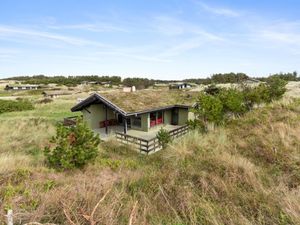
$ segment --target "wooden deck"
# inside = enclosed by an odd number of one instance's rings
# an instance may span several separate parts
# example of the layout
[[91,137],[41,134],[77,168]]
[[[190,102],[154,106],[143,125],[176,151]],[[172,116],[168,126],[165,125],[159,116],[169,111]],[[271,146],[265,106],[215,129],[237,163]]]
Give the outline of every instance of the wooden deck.
[[[121,132],[116,132],[116,137],[118,141],[125,144],[129,144],[133,145],[136,149],[143,153],[149,154],[157,151],[162,149],[162,147],[159,143],[158,138],[156,137],[150,139],[146,139],[125,134]],[[184,135],[188,132],[188,125],[184,125],[169,131],[169,133],[172,139],[174,139],[180,137]]]

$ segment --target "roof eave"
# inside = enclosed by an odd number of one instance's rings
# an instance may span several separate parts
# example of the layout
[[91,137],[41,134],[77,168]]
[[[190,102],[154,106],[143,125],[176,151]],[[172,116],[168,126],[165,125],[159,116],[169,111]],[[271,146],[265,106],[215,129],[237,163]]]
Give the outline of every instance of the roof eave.
[[116,105],[111,102],[105,98],[100,95],[96,93],[95,93],[91,95],[91,96],[84,100],[79,103],[73,107],[71,109],[72,113],[73,112],[79,111],[83,109],[85,105],[88,105],[92,103],[97,100],[104,103],[104,104],[109,106],[111,108],[115,110],[124,116],[128,115],[127,114],[127,112],[123,110]]
[[115,110],[121,114],[126,117],[128,116],[137,115],[148,113],[161,110],[165,110],[175,108],[184,108],[188,109],[192,107],[193,106],[186,105],[182,105],[178,104],[161,107],[144,110],[140,111],[132,112],[127,112],[123,110],[119,107],[113,103],[97,93],[95,93],[90,96],[73,107],[71,109],[72,113],[73,112],[79,111],[85,108],[84,105],[88,105],[93,103],[94,101],[98,99],[99,100],[110,107],[111,108]]
[[153,112],[161,110],[165,110],[175,108],[185,108],[187,109],[192,107],[188,105],[181,105],[175,104],[177,105],[172,105],[161,107],[149,109],[141,111],[133,112],[128,113],[127,116],[137,115]]

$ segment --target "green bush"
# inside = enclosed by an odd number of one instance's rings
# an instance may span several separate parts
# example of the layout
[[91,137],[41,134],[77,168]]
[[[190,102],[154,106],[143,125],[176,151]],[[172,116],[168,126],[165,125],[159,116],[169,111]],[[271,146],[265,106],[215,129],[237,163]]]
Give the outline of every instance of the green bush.
[[19,100],[15,101],[11,100],[0,100],[0,114],[3,113],[7,112],[22,111],[29,110],[33,110],[34,108],[33,104],[30,101],[26,100]]
[[202,120],[201,120],[195,119],[197,120],[188,120],[187,124],[191,130],[197,130],[202,133],[206,133],[207,131],[207,130],[206,126]]
[[193,110],[196,118],[194,121],[189,121],[188,124],[192,129],[198,129],[202,132],[207,132],[207,124],[208,122],[216,124],[219,124],[224,121],[225,118],[229,118],[233,115],[241,115],[248,111],[252,109],[255,104],[269,103],[273,101],[281,98],[284,94],[286,90],[285,86],[287,82],[277,77],[272,77],[267,79],[267,83],[262,83],[258,86],[253,88],[247,86],[243,86],[241,90],[231,88],[229,89],[218,89],[214,86],[210,85],[208,89],[201,93],[198,98],[197,103]]
[[283,96],[286,91],[285,87],[287,83],[286,81],[277,77],[272,77],[268,78],[266,83],[262,83],[258,86],[254,88],[246,87],[244,87],[243,91],[246,105],[249,110],[253,107],[254,104],[270,103],[274,100],[279,100]]
[[168,131],[162,127],[161,127],[159,131],[156,136],[158,139],[160,145],[164,148],[166,148],[169,142],[170,144],[171,140],[171,137]]
[[236,89],[224,89],[219,93],[219,97],[221,101],[223,104],[223,109],[224,113],[229,113],[237,115],[243,114],[246,110],[246,108],[244,100],[244,94],[240,91]]
[[213,84],[209,85],[209,86],[205,88],[204,92],[207,94],[211,95],[215,95],[219,94],[219,93],[221,90],[221,88],[219,88],[214,84]]
[[61,170],[71,169],[78,168],[83,168],[88,162],[92,161],[97,157],[98,153],[98,146],[100,142],[99,136],[94,134],[94,132],[88,128],[86,124],[80,119],[78,119],[76,126],[69,127],[65,127],[59,123],[57,126],[57,131],[56,136],[52,137],[51,141],[54,145],[54,148],[46,147],[44,151],[48,165],[56,169]]
[[219,98],[218,96],[214,96],[208,95],[201,93],[198,98],[196,110],[194,112],[197,119],[201,118],[204,123],[211,122],[218,124],[219,123],[223,120],[224,116],[223,108],[223,104]]
[[286,92],[286,88],[285,87],[287,83],[288,82],[280,78],[275,76],[276,77],[272,77],[268,78],[267,83],[269,87],[269,91],[270,97],[272,100],[277,100],[281,98],[284,94]]

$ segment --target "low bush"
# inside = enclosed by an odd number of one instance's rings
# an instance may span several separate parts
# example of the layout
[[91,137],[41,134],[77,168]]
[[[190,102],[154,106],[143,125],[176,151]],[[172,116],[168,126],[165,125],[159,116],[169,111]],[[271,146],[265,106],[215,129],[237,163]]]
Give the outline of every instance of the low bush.
[[203,125],[207,128],[208,123],[220,124],[226,119],[230,118],[233,116],[239,116],[252,109],[254,105],[259,105],[263,103],[269,103],[275,100],[279,100],[284,94],[286,90],[285,85],[286,87],[287,82],[277,77],[270,77],[266,83],[261,83],[258,87],[251,88],[247,86],[243,86],[241,90],[232,88],[228,89],[219,89],[215,86],[211,85],[200,94],[197,101],[196,107],[194,107],[194,112],[196,119],[194,122],[189,122],[190,127],[195,129],[196,127],[203,131]]
[[269,87],[269,91],[271,100],[279,100],[283,96],[286,91],[286,87],[287,81],[284,80],[278,77],[270,77],[269,79],[268,77],[267,83]]
[[220,90],[219,97],[220,99],[223,104],[223,112],[225,113],[229,113],[239,115],[243,114],[246,110],[245,104],[244,101],[244,93],[236,89],[232,89],[234,88],[226,90],[224,88],[221,92]]
[[53,99],[49,98],[45,98],[36,102],[39,104],[45,104],[53,102]]
[[201,93],[198,98],[197,105],[194,111],[196,118],[202,120],[206,125],[208,121],[209,122],[219,123],[223,120],[224,116],[223,109],[223,104],[218,96],[206,95],[208,94]]
[[167,144],[171,142],[171,137],[168,131],[162,127],[161,128],[157,134],[157,136],[156,137],[158,138],[159,144],[163,147],[161,148],[166,148],[167,145],[169,145]]
[[58,170],[64,170],[78,168],[82,168],[88,163],[92,161],[97,157],[98,153],[98,146],[100,142],[99,136],[96,136],[93,131],[88,128],[86,124],[80,118],[77,122],[76,126],[66,127],[61,124],[57,124],[57,131],[56,136],[52,137],[51,141],[54,145],[54,148],[46,147],[44,151],[48,165]]
[[215,84],[212,84],[210,85],[206,88],[205,88],[204,92],[207,94],[211,95],[215,95],[219,94],[219,93],[221,89],[216,86]]
[[204,123],[203,121],[199,120],[188,120],[187,124],[191,130],[197,130],[201,133],[205,133],[207,132],[207,128]]
[[34,107],[32,103],[30,101],[21,99],[21,100],[14,101],[12,100],[0,100],[0,115],[1,113],[10,112],[18,111],[33,110],[34,108]]

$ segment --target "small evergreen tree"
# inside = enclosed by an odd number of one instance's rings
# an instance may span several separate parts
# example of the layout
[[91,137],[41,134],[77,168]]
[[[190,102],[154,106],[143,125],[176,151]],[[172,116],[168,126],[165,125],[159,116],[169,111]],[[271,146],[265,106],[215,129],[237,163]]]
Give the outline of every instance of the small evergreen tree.
[[221,122],[222,121],[224,116],[223,109],[223,105],[221,101],[217,96],[213,96],[201,93],[198,98],[197,102],[197,106],[194,111],[196,118],[202,119],[205,124],[208,122],[212,122],[217,124]]
[[156,136],[158,138],[159,144],[163,147],[161,148],[166,148],[169,142],[170,144],[171,140],[171,137],[168,131],[162,127],[161,127],[159,131]]
[[219,88],[214,84],[213,84],[209,85],[209,86],[205,88],[204,92],[207,94],[211,95],[215,95],[219,94],[219,93],[221,90],[221,88]]
[[283,96],[286,91],[286,87],[287,81],[284,80],[278,77],[270,77],[267,81],[267,83],[269,87],[269,92],[271,101],[272,100],[278,100]]
[[187,125],[188,125],[190,129],[195,130],[197,130],[202,133],[206,133],[207,132],[207,128],[203,121],[198,119],[193,119],[195,120],[188,120]]
[[99,136],[94,134],[94,132],[87,127],[86,123],[83,122],[81,118],[77,122],[76,126],[68,127],[63,126],[62,124],[58,124],[56,131],[57,131],[56,136],[52,137],[51,142],[56,146],[54,148],[46,147],[44,151],[46,158],[47,162],[50,167],[60,170],[79,168],[84,167],[88,162],[92,161],[97,157],[98,151],[98,146],[100,142]]
[[246,110],[246,107],[244,101],[244,96],[242,92],[236,89],[231,88],[229,89],[223,89],[218,96],[220,96],[219,97],[223,104],[223,110],[225,114],[228,113],[234,114],[235,115],[239,115],[243,114]]

